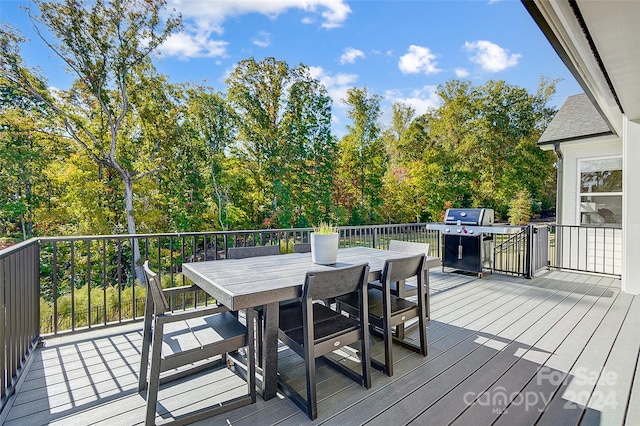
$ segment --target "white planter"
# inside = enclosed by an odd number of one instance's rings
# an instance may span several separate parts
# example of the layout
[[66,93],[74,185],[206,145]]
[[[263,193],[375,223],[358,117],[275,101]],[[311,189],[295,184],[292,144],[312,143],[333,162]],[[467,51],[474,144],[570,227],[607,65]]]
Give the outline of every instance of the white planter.
[[339,243],[339,233],[329,234],[317,234],[313,231],[310,235],[310,239],[312,259],[313,263],[324,265],[331,265],[336,263]]

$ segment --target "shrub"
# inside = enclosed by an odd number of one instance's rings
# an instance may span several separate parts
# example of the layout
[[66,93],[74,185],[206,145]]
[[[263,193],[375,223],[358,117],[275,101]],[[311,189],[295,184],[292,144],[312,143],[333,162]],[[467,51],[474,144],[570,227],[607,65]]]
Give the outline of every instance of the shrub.
[[509,221],[511,225],[526,225],[532,216],[532,201],[527,190],[520,190],[510,204],[509,211],[508,210]]

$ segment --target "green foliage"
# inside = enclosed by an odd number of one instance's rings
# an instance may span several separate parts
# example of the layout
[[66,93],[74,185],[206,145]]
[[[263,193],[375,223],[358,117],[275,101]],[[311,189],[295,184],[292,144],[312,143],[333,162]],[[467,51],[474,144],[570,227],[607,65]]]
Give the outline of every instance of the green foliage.
[[290,238],[286,240],[285,239],[281,239],[279,240],[280,252],[282,254],[292,253],[294,252],[294,248],[295,242],[293,238]]
[[526,225],[532,216],[532,201],[527,190],[520,190],[510,204],[508,214],[510,225]]
[[[490,81],[478,88],[465,81],[453,80],[439,86],[438,93],[443,102],[441,106],[412,121],[396,142],[394,153],[396,165],[385,177],[385,212],[393,211],[406,219],[411,205],[416,220],[438,220],[446,205],[457,207],[487,207],[495,209],[498,217],[507,218],[510,201],[519,188],[526,188],[539,205],[552,205],[555,188],[555,174],[553,153],[543,151],[534,145],[554,112],[545,105],[555,90],[555,82],[542,79],[537,93],[531,94],[521,88],[511,86],[502,81]],[[398,220],[390,214],[389,220]]]
[[387,165],[387,155],[378,121],[382,113],[380,105],[381,99],[379,95],[371,94],[364,88],[352,88],[347,91],[347,97],[342,101],[349,107],[347,114],[354,124],[347,125],[347,133],[341,140],[339,144],[339,157],[334,195],[337,204],[344,209],[349,218],[348,223],[354,225],[374,223],[379,219],[379,210],[383,204],[381,194],[383,179]]
[[260,223],[264,226],[290,227],[301,221],[314,220],[327,214],[330,207],[330,193],[333,165],[334,141],[330,134],[331,112],[331,102],[325,88],[310,76],[309,69],[302,65],[292,69],[284,62],[270,57],[258,62],[251,58],[240,62],[228,79],[228,100],[238,114],[239,137],[235,153],[241,158],[250,177],[247,181],[251,186],[242,188],[254,193],[250,212],[253,223]]
[[[326,219],[338,224],[363,224],[439,220],[445,207],[491,207],[504,219],[518,190],[527,190],[536,208],[549,209],[555,201],[555,174],[553,153],[540,150],[535,143],[555,112],[546,104],[555,91],[555,82],[543,78],[536,94],[497,80],[476,87],[469,81],[451,80],[438,87],[439,106],[418,117],[412,107],[399,103],[392,105],[390,126],[381,128],[382,98],[364,88],[350,88],[343,101],[350,121],[340,141],[331,135],[331,98],[305,65],[291,66],[276,58],[244,59],[230,74],[222,91],[192,84],[174,85],[156,72],[149,55],[170,33],[180,29],[180,18],[161,19],[166,2],[138,2],[133,0],[37,2],[39,28],[47,29],[53,38],[51,46],[68,65],[76,64],[73,87],[51,94],[43,77],[25,67],[18,48],[25,40],[6,25],[0,31],[3,78],[0,82],[0,160],[7,166],[0,169],[0,232],[16,240],[36,235],[178,232],[308,226]],[[59,276],[59,292],[86,283]],[[171,257],[168,245],[161,248],[162,263]],[[149,35],[148,45],[140,42],[140,32]],[[139,260],[136,247],[126,247]]]
[[329,222],[321,221],[318,225],[313,227],[314,232],[317,234],[333,234],[337,233],[338,229],[335,225]]
[[[142,317],[144,313],[145,288],[140,286],[129,286],[118,291],[117,287],[109,286],[105,288],[92,287],[90,293],[87,286],[83,286],[74,291],[73,299],[70,293],[57,298],[57,325],[59,330],[67,330],[71,328],[72,318],[75,318],[75,328],[86,327],[90,324],[100,324],[114,322],[120,319],[132,319],[135,313],[135,317]],[[54,304],[41,298],[40,303],[40,329],[42,333],[50,333],[54,331]],[[75,305],[72,313],[72,300]],[[89,299],[91,304],[91,309],[89,309]]]

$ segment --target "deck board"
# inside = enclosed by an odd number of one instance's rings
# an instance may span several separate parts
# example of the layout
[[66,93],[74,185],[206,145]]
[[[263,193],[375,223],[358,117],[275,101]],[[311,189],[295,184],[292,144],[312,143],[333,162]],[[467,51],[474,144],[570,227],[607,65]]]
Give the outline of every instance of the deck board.
[[[570,288],[564,288],[546,304],[547,311],[542,310],[534,323],[513,339],[509,347],[505,348],[496,358],[500,357],[504,363],[503,367],[485,365],[480,369],[486,371],[485,377],[475,378],[471,375],[467,380],[468,384],[461,387],[476,398],[474,402],[466,407],[460,405],[460,401],[464,402],[465,396],[452,400],[459,405],[449,411],[456,413],[455,424],[464,425],[471,421],[478,421],[482,424],[490,424],[506,410],[507,403],[516,398],[524,398],[531,394],[521,392],[525,385],[536,375],[539,364],[549,357],[577,323],[583,320],[591,305],[583,299],[574,300],[563,290],[573,290]],[[516,330],[528,322],[524,319],[514,324]],[[503,337],[510,333],[501,333]],[[472,399],[468,395],[467,400]]]
[[[452,370],[455,374],[460,371],[465,378],[468,369],[477,365],[478,360],[477,356],[490,353],[492,351],[481,351],[473,353],[478,350],[478,345],[475,341],[477,336],[476,330],[490,330],[490,327],[499,327],[499,324],[506,321],[510,323],[518,317],[520,308],[529,298],[520,299],[514,298],[507,303],[503,300],[496,302],[501,304],[505,311],[500,311],[491,306],[474,309],[467,315],[463,323],[464,327],[452,327],[449,334],[442,338],[440,342],[430,340],[430,347],[435,346],[441,343],[442,356],[429,356],[421,370],[414,370],[407,372],[408,378],[400,376],[401,384],[397,388],[390,384],[388,388],[381,389],[382,397],[368,397],[358,406],[358,410],[365,411],[369,414],[373,415],[398,408],[404,414],[408,411],[396,402],[404,400],[407,392],[414,392],[428,381],[455,365]],[[334,424],[351,424],[350,413],[346,410],[330,422]],[[531,291],[536,293],[537,289],[524,286],[517,292],[526,292]],[[422,396],[418,396],[418,407],[424,407]],[[465,358],[471,354],[472,362]],[[455,376],[447,374],[447,379],[451,379]],[[416,409],[415,404],[407,410]],[[358,420],[353,420],[355,425]],[[393,380],[399,380],[394,376]]]
[[[542,317],[559,304],[563,297],[552,297],[557,295],[556,291],[546,293],[547,298],[542,301],[540,294],[529,299],[516,310],[485,328],[474,342],[481,345],[473,350],[485,354],[481,364],[475,364],[476,369],[471,373],[452,380],[453,374],[441,374],[434,382],[425,384],[409,396],[408,404],[413,407],[411,411],[405,410],[405,415],[411,416],[407,419],[413,421],[417,424],[446,424],[451,421],[468,406],[469,396],[481,396],[486,390],[501,374],[509,369],[517,359],[515,353],[527,348],[520,340],[527,332],[535,342],[548,328],[545,321],[545,325],[536,327]],[[391,418],[396,410],[390,409],[381,414],[380,420]],[[418,402],[422,393],[429,392],[430,398],[423,400],[422,407]]]
[[[631,304],[618,334],[602,371],[599,376],[588,406],[597,409],[586,411],[583,420],[583,424],[595,424],[596,420],[600,424],[624,424],[627,401],[622,398],[632,385],[638,358],[628,355],[640,352],[640,298],[635,297]],[[640,414],[636,411],[635,415],[631,413],[629,419],[634,418],[636,423],[640,423]],[[616,404],[623,406],[625,410],[617,409]],[[599,415],[595,416],[598,411]]]
[[[640,297],[620,293],[620,280],[555,270],[533,280],[495,274],[479,279],[463,274],[431,270],[431,320],[428,325],[429,354],[426,358],[394,345],[394,377],[388,377],[373,369],[372,386],[368,391],[319,360],[318,365],[319,420],[312,422],[287,397],[263,400],[198,423],[200,425],[315,424],[338,425],[435,424],[476,425],[578,424],[637,425],[640,417]],[[44,424],[77,425],[141,425],[144,417],[144,397],[136,392],[141,339],[140,323],[48,339],[32,360],[15,396],[0,418],[5,425]],[[156,420],[159,425],[189,410],[206,407],[234,393],[245,393],[246,383],[226,368],[202,373],[160,388],[161,411]],[[303,360],[285,347],[281,347],[279,367],[283,376],[298,388],[304,385]],[[538,395],[537,403],[526,406],[513,398]],[[584,395],[572,411],[565,409],[571,395]],[[602,404],[599,395],[615,395],[616,405]],[[378,339],[372,349],[375,358],[383,355]],[[596,372],[596,380],[585,380],[585,372]],[[415,329],[408,328],[408,337],[416,339]],[[346,356],[341,362],[357,365]]]
[[[578,424],[583,414],[594,410],[589,405],[589,399],[592,394],[597,379],[605,363],[622,323],[628,312],[633,296],[622,293],[617,295],[595,330],[585,343],[581,345],[579,355],[574,362],[561,386],[559,386],[551,401],[545,408],[539,419],[539,424],[545,425],[558,424]],[[597,406],[597,412],[599,417],[601,408]],[[600,405],[600,401],[595,401],[595,405]],[[579,329],[583,331],[587,325]]]
[[[585,303],[592,303],[588,310],[577,324],[567,324],[563,323],[557,328],[551,330],[546,341],[540,343],[539,348],[549,354],[546,358],[538,361],[540,368],[520,392],[523,396],[529,395],[536,400],[529,403],[526,410],[514,405],[507,406],[496,424],[503,425],[513,425],[515,421],[524,424],[533,424],[545,410],[548,402],[562,385],[566,374],[583,351],[582,350],[592,337],[595,330],[614,302],[615,297],[606,297],[609,291],[605,288],[594,286],[591,290],[598,289],[602,296],[593,301],[594,296],[591,291],[580,300],[584,310]],[[602,348],[596,348],[597,352]]]

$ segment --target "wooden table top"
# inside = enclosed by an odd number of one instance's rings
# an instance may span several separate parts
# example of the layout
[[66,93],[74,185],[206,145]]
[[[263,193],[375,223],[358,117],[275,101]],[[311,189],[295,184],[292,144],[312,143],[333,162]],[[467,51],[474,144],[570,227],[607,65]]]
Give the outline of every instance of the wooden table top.
[[[307,271],[319,271],[367,263],[369,264],[371,273],[370,280],[378,279],[386,259],[407,257],[408,253],[404,253],[361,247],[338,249],[337,264],[329,266],[319,265],[312,262],[310,253],[296,253],[281,255],[187,263],[183,264],[183,274],[222,304],[233,310],[238,310],[292,299],[300,296],[305,277]],[[426,269],[441,265],[440,258],[427,256]]]

